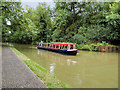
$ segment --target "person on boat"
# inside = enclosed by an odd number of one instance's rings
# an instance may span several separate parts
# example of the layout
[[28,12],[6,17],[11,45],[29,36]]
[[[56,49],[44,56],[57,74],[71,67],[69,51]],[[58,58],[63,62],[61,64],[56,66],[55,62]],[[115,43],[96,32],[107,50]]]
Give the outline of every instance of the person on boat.
[[43,45],[41,43],[43,43],[42,39],[40,43],[39,44],[41,46]]
[[43,43],[42,39],[40,43]]

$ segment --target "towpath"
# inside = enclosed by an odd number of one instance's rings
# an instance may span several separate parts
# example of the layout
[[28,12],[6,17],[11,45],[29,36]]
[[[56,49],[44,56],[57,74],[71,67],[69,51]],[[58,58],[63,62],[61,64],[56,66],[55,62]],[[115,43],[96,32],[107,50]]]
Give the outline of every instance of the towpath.
[[2,45],[2,88],[47,88],[47,86],[43,84],[43,82],[28,68],[25,63],[21,60],[20,59],[8,46],[4,45]]

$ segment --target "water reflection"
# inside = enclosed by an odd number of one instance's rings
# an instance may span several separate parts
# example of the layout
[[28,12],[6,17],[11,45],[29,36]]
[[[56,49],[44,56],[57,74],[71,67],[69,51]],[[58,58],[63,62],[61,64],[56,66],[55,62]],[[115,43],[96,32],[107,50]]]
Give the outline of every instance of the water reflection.
[[43,50],[35,48],[29,48],[33,46],[29,45],[20,45],[16,44],[15,47],[24,54],[32,60],[34,60],[34,61],[48,70],[49,70],[52,75],[56,75],[58,79],[59,79],[74,88],[117,88],[118,86],[118,54],[116,53],[110,53],[98,52],[80,51],[78,52],[80,53],[75,56],[63,55],[58,53],[52,52],[45,50]]
[[54,75],[54,71],[55,67],[56,64],[54,63],[53,62],[50,66],[50,74]]
[[41,51],[38,49],[38,56],[40,53],[41,57],[43,55]]
[[72,64],[76,64],[78,62],[76,61],[72,61],[71,59],[67,59],[67,65],[70,66]]
[[71,60],[71,59],[67,59],[67,64],[69,67]]
[[[61,55],[61,53],[59,57],[59,54],[54,52],[49,52],[48,50],[48,53],[44,53],[43,50],[38,49],[38,55],[40,55],[46,57],[47,55],[47,59],[48,58],[55,63],[54,61],[56,61],[60,63],[61,65],[65,65],[67,63],[68,66],[72,65],[77,63],[77,61],[67,58],[67,57],[67,55]],[[66,61],[62,62],[64,61],[60,61],[64,58],[62,57],[66,57],[64,60]],[[54,53],[54,55],[48,54],[49,53]],[[72,57],[72,56],[71,55],[71,57]]]

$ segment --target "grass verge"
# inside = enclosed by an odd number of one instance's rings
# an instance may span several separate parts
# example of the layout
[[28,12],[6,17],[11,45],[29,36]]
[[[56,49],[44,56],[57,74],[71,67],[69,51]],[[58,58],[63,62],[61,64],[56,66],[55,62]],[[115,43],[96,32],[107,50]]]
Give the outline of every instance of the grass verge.
[[19,51],[12,46],[8,45],[10,44],[4,43],[6,45],[10,47],[20,58],[35,74],[41,79],[48,88],[71,88],[71,87],[57,79],[56,76],[50,74],[50,72],[49,72],[44,68],[42,67],[38,64],[32,60],[31,60]]

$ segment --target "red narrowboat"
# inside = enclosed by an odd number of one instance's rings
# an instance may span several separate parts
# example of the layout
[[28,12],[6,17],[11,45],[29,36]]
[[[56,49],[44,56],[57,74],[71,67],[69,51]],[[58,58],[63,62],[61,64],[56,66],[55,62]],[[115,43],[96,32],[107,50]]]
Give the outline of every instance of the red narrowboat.
[[75,44],[71,44],[57,43],[39,43],[37,47],[39,49],[43,49],[52,51],[57,52],[58,52],[69,55],[76,55],[78,51],[79,50],[75,49]]

